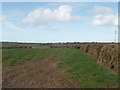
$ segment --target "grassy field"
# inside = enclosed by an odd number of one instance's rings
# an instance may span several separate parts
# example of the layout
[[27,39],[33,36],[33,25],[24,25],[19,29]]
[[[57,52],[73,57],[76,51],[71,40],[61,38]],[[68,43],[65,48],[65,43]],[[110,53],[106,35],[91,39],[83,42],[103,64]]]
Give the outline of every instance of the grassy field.
[[[106,69],[102,66],[96,63],[96,60],[94,60],[86,54],[78,50],[74,49],[60,49],[62,50],[56,49],[58,50],[55,50],[57,54],[56,55],[56,59],[57,57],[60,61],[60,67],[64,68],[69,74],[72,77],[81,85],[86,88],[91,88],[89,87],[93,88],[95,87],[97,88],[117,85],[118,84],[118,80],[117,75],[113,75],[110,71]],[[60,53],[57,53],[58,52]]]
[[8,49],[10,50],[6,49],[3,49],[2,52],[2,57],[3,63],[4,63],[9,66],[13,66],[19,64],[21,64],[27,61],[32,59],[37,60],[39,60],[43,58],[48,55],[48,50],[44,50],[30,49]]
[[48,46],[49,45],[44,45],[44,46],[39,44],[35,44],[34,42],[34,44],[30,43],[23,43],[11,42],[2,42],[2,46],[5,47],[9,47],[22,46],[31,46],[33,48],[47,48]]
[[102,66],[96,63],[96,60],[93,59],[86,54],[79,50],[75,49],[67,49],[58,48],[54,49],[4,49],[3,52],[3,58],[2,56],[3,63],[9,66],[12,66],[24,63],[25,62],[32,59],[36,60],[40,60],[47,56],[51,55],[55,57],[59,62],[59,66],[64,69],[65,69],[69,76],[73,78],[77,81],[80,86],[87,88],[99,88],[111,86],[117,86],[118,82],[118,80],[117,75],[112,74],[111,71],[108,70]]

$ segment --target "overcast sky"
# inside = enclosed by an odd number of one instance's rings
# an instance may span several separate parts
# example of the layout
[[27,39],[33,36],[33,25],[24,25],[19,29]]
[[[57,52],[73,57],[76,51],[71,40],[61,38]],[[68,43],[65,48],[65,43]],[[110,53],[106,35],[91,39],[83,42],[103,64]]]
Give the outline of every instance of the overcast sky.
[[3,33],[3,39],[0,41],[12,41],[33,42],[76,42],[87,41],[85,42],[92,41],[104,41],[108,41],[110,42],[115,40],[115,30],[118,30],[118,3],[116,2],[102,2],[104,3],[96,2],[70,2],[72,3],[66,2],[67,3],[63,2],[62,3],[58,2],[55,3],[51,2],[50,3],[44,2],[34,2],[36,3],[30,2],[8,2],[6,3],[2,3],[2,8],[3,12],[1,13],[0,11],[0,28],[2,29]]

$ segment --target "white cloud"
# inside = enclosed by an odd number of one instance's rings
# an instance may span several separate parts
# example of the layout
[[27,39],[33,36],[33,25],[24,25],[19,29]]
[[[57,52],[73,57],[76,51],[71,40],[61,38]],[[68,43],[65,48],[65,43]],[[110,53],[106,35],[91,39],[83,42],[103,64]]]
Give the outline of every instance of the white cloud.
[[96,26],[117,26],[118,24],[118,19],[117,15],[114,15],[110,14],[108,15],[97,15],[95,16],[93,21],[92,24]]
[[52,10],[48,8],[47,9],[43,9],[39,8],[29,13],[27,17],[24,19],[22,21],[23,24],[37,24],[41,22],[45,22],[56,21],[60,22],[65,21],[71,21],[78,20],[81,18],[78,16],[72,16],[72,8],[70,6],[66,5],[61,5],[58,9]]
[[94,10],[94,12],[98,15],[95,15],[93,21],[92,20],[92,25],[97,26],[118,26],[118,15],[116,15],[112,13],[112,9],[108,7],[99,6],[95,6],[93,10]]
[[93,11],[94,13],[101,14],[108,14],[112,13],[112,9],[108,7],[100,6],[95,5]]

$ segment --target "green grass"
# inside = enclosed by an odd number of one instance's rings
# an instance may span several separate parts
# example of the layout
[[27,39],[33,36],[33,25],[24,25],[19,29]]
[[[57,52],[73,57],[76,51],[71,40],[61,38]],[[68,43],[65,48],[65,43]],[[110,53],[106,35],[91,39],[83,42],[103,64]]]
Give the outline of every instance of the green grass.
[[24,63],[25,62],[32,59],[37,60],[39,60],[43,58],[48,55],[48,54],[47,50],[44,50],[40,49],[42,50],[32,49],[3,49],[2,52],[2,59],[5,64],[9,66],[12,66]]
[[89,88],[100,88],[110,86],[117,86],[118,82],[118,78],[117,75],[112,74],[111,72],[102,66],[96,63],[96,60],[94,60],[86,54],[78,50],[74,49],[57,49],[52,51],[57,54],[56,55],[55,57],[59,59],[60,61],[60,67],[64,68],[72,78],[74,78],[82,87]]
[[3,52],[3,58],[2,56],[3,62],[7,65],[15,65],[22,64],[22,63],[27,61],[33,58],[35,59],[33,60],[40,60],[49,55],[51,55],[55,57],[59,62],[59,66],[64,69],[65,69],[69,76],[73,78],[77,81],[80,86],[87,88],[103,88],[109,86],[117,86],[118,82],[118,80],[117,75],[112,74],[111,71],[108,70],[102,66],[96,63],[96,60],[93,59],[86,54],[80,51],[81,50],[73,49],[62,49],[58,48],[60,49],[4,49]]

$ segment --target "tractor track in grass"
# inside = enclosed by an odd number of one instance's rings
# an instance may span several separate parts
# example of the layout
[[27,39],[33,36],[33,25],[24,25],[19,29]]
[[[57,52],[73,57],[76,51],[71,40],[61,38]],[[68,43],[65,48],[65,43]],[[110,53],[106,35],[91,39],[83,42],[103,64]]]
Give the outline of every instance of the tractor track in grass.
[[26,62],[21,65],[15,66],[5,66],[3,63],[3,68],[2,72],[3,76],[2,82],[3,84],[3,88],[80,88],[80,86],[78,86],[76,82],[66,74],[66,72],[58,67],[58,63],[57,60],[55,60],[52,56],[48,56],[41,60],[37,61],[36,61],[33,59]]

